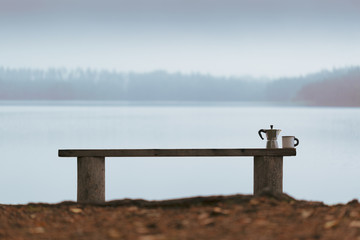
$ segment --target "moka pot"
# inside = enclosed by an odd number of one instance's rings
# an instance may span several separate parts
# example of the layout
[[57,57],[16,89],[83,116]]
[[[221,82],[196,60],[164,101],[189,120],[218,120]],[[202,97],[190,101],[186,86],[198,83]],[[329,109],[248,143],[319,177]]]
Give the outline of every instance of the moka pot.
[[266,148],[279,148],[278,145],[277,138],[281,130],[279,129],[273,129],[273,125],[270,125],[271,129],[260,129],[258,132],[259,135],[262,140],[264,140],[262,133],[265,133],[267,139]]

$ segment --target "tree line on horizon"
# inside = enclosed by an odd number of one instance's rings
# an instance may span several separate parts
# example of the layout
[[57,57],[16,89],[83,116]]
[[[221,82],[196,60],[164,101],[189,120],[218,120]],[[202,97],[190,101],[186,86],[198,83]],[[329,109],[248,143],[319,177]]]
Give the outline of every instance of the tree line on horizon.
[[346,68],[320,72],[303,76],[274,79],[259,79],[248,77],[220,77],[195,73],[193,74],[169,73],[162,71],[157,71],[145,73],[124,73],[113,71],[99,71],[88,69],[77,69],[73,70],[59,69],[36,70],[32,69],[12,69],[0,67],[0,100],[97,100],[142,101],[244,101],[295,103],[302,103],[308,105],[346,106],[360,106],[360,67]]

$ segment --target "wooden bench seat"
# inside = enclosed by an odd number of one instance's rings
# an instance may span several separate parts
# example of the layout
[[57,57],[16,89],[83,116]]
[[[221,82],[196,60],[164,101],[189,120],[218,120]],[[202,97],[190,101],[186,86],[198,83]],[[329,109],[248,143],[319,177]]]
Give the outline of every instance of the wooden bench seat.
[[105,158],[108,157],[194,157],[254,157],[254,195],[266,189],[276,192],[282,193],[283,179],[283,156],[296,156],[296,149],[259,149],[255,148],[245,149],[232,148],[218,149],[203,149],[198,149],[61,149],[58,153],[59,157],[77,157],[78,171],[77,202],[98,203],[105,202]]

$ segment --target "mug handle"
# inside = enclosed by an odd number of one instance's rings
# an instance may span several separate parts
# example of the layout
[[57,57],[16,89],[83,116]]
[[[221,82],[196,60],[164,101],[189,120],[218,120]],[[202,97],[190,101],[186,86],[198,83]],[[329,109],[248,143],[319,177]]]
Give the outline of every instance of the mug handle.
[[298,146],[299,142],[298,138],[294,138],[295,144],[294,145],[295,147]]
[[264,140],[264,139],[261,133],[262,133],[262,132],[266,134],[266,131],[264,129],[260,129],[258,132],[259,135],[262,140]]

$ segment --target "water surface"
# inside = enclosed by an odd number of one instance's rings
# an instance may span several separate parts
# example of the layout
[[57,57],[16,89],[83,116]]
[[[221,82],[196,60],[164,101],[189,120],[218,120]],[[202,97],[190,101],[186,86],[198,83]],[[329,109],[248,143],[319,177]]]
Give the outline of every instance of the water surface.
[[[265,146],[265,142],[260,139],[256,132],[261,128],[268,128],[270,124],[283,130],[280,135],[294,135],[300,139],[300,144],[297,149],[297,157],[284,157],[284,191],[296,198],[310,200],[319,200],[328,203],[346,202],[360,197],[359,177],[360,167],[358,147],[360,143],[360,108],[326,108],[291,106],[270,106],[239,104],[167,104],[87,103],[60,102],[56,103],[42,103],[2,102],[0,106],[0,148],[1,152],[0,169],[0,203],[55,202],[66,200],[76,200],[76,158],[58,158],[57,153],[58,149],[79,148],[260,148]],[[106,160],[106,200],[125,198],[162,199],[215,194],[252,194],[253,161],[251,157],[231,158],[110,158]]]

